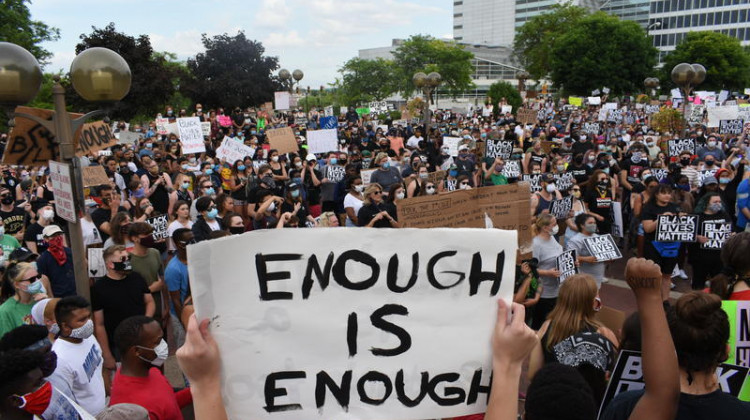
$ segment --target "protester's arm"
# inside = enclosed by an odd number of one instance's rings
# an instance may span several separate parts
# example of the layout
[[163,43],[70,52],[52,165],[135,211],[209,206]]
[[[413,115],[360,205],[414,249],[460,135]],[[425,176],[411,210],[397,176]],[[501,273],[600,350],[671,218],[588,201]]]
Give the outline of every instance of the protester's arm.
[[106,369],[113,370],[116,368],[115,359],[111,352],[106,331],[104,324],[104,319],[103,310],[94,310],[95,336],[102,350],[104,361],[103,367]]
[[517,416],[519,383],[523,362],[539,340],[533,330],[525,324],[525,307],[516,303],[512,304],[512,319],[508,324],[508,307],[504,301],[499,300],[497,319],[492,341],[493,349],[493,367],[492,388],[485,418],[487,420],[515,420]]
[[642,419],[642,418],[671,420],[676,416],[680,392],[679,370],[676,352],[663,307],[661,289],[662,278],[660,267],[654,262],[640,258],[632,258],[628,261],[625,271],[626,280],[635,295],[641,322],[643,375],[645,383],[645,392],[631,413],[629,419]]
[[628,182],[627,177],[628,173],[626,169],[622,169],[620,172],[619,176],[620,178],[620,182],[623,187],[624,188],[628,190],[632,190],[632,185]]
[[532,276],[531,274],[527,274],[518,290],[515,294],[513,299],[514,303],[523,303],[526,299]]
[[543,345],[542,338],[546,332],[549,327],[549,321],[545,321],[542,325],[539,330],[536,334],[539,339],[531,352],[529,362],[527,376],[530,381],[539,369],[540,370],[544,363]]
[[188,323],[185,344],[177,352],[178,362],[182,370],[190,381],[195,415],[195,420],[227,420],[227,416],[221,396],[220,372],[221,362],[218,347],[208,329],[209,321],[204,319],[199,325],[196,317],[192,315]]
[[150,293],[145,293],[144,295],[145,311],[145,316],[149,317],[153,317],[155,312],[155,303],[153,297]]

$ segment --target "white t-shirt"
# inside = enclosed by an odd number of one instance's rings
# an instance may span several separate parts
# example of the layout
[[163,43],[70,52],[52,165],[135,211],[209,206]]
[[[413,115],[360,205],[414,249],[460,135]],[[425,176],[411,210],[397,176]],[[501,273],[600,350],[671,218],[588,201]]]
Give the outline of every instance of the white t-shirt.
[[84,246],[98,244],[102,244],[102,239],[99,231],[93,222],[88,220],[84,218],[80,218]]
[[421,137],[411,136],[407,141],[406,146],[412,148],[417,148],[418,146],[419,141],[421,141],[424,139]]
[[173,251],[176,249],[174,244],[171,238],[173,234],[177,229],[184,228],[191,229],[193,225],[193,221],[189,220],[186,226],[182,225],[179,221],[175,220],[168,225],[167,232],[168,237],[167,240],[168,246],[168,250]]
[[212,231],[216,231],[221,230],[221,226],[217,220],[210,220],[206,219],[207,226],[208,225],[211,229]]
[[106,397],[102,373],[103,359],[101,348],[93,335],[77,344],[69,342],[63,339],[56,340],[51,349],[58,355],[57,367],[49,379],[56,387],[89,413],[96,415],[106,407]]
[[[353,208],[355,216],[363,205],[363,201],[350,193],[345,196],[344,203],[344,207],[345,209],[350,207]],[[347,215],[346,222],[346,226],[354,227],[357,226]]]

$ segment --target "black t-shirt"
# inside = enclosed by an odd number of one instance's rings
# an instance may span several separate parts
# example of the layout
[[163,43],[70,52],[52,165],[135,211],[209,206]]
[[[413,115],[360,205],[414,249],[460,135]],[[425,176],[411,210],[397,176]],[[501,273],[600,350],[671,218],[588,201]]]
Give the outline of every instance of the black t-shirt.
[[[91,215],[93,221],[96,227],[100,233],[102,242],[107,242],[105,241],[111,236],[107,234],[101,229],[101,225],[106,222],[110,222],[112,216],[111,209],[97,208]],[[118,212],[127,212],[127,209],[121,206],[118,208]]]
[[[301,202],[301,206],[298,212],[297,211],[297,216],[299,221],[298,226],[301,227],[307,227],[306,222],[307,224],[307,218],[309,214],[309,210],[307,206],[304,202]],[[281,210],[282,214],[286,212],[293,212],[295,204],[290,203],[285,200],[281,206]]]
[[568,166],[567,171],[571,173],[576,181],[576,183],[580,185],[588,180],[589,176],[593,173],[593,169],[588,166],[589,165],[582,164],[579,166],[574,163]]
[[586,140],[588,141],[583,142],[579,141],[580,142],[575,142],[572,147],[573,153],[575,155],[580,154],[584,154],[588,151],[594,149],[594,145],[592,141]]
[[[729,394],[717,390],[711,393],[703,395],[680,394],[677,414],[674,420],[694,420],[745,419],[750,418],[750,403],[742,401]],[[598,420],[627,420],[641,397],[645,390],[623,392],[617,395],[607,407]]]
[[[649,201],[647,202],[642,211],[641,218],[642,221],[649,220],[656,221],[659,215],[665,213],[671,213],[676,214],[680,211],[676,204],[670,202],[665,206],[660,206],[656,204]],[[644,238],[649,242],[655,239],[656,230],[649,233],[645,232]]]
[[0,217],[3,221],[5,232],[5,234],[13,235],[23,230],[24,228],[25,218],[27,214],[25,210],[14,205],[11,211],[8,212],[0,210]]
[[650,167],[647,159],[643,159],[638,163],[634,163],[631,158],[626,158],[621,161],[619,165],[621,171],[625,170],[627,174],[627,181],[632,185],[634,185],[641,182],[640,176],[642,171]]
[[[387,211],[390,216],[395,220],[398,220],[397,217],[396,207],[389,203],[383,202],[377,205],[373,203],[372,204],[361,207],[357,215],[359,226],[365,226],[370,223],[375,216],[382,211]],[[373,227],[378,228],[388,228],[393,227],[387,218],[383,218],[374,223]]]
[[144,295],[150,294],[147,284],[141,275],[135,272],[130,272],[123,280],[114,280],[105,275],[94,284],[92,292],[92,307],[93,311],[103,310],[104,322],[111,348],[113,345],[113,337],[114,331],[121,321],[129,317],[139,315],[145,315],[145,308]]
[[[37,254],[42,254],[48,247],[47,243],[43,239],[42,232],[43,228],[37,221],[28,227],[25,233],[23,238],[24,242],[35,242],[37,247]],[[21,245],[25,247],[25,243]]]

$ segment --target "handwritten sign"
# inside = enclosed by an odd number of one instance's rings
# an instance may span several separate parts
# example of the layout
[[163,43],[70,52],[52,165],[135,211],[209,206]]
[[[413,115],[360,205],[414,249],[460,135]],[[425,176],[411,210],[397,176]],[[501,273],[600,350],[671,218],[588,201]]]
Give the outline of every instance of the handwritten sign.
[[557,257],[556,262],[556,267],[560,274],[558,278],[561,283],[574,274],[578,273],[578,269],[575,263],[576,261],[576,254],[575,250],[570,250],[564,252]]
[[211,133],[211,123],[209,122],[201,122],[201,127],[202,135],[205,137],[209,137]]
[[[15,125],[12,129],[3,156],[3,163],[9,164],[26,165],[45,165],[49,160],[54,159],[57,154],[57,146],[54,139],[54,135],[48,130],[36,122],[22,117],[15,117]],[[44,120],[51,121],[54,115],[53,111],[42,109],[26,107],[17,107],[14,112],[19,113],[31,114]]]
[[248,156],[252,158],[254,157],[256,149],[246,146],[243,142],[233,139],[225,137],[222,142],[219,148],[217,148],[216,153],[217,158],[231,164],[239,160],[243,160]]
[[556,199],[551,201],[549,207],[549,213],[555,216],[556,219],[567,219],[571,210],[572,210],[573,198],[572,196],[568,196],[558,200]]
[[505,160],[510,158],[514,147],[514,141],[510,140],[499,140],[487,139],[486,142],[485,152],[485,156],[489,158],[495,158],[499,156]]
[[92,278],[99,278],[105,276],[107,271],[105,262],[103,258],[103,248],[88,248],[87,252],[88,256],[88,264],[89,276]]
[[584,239],[584,244],[591,255],[596,257],[598,262],[615,260],[623,257],[613,238],[610,234],[591,236]]
[[83,186],[85,187],[102,185],[109,184],[112,182],[106,173],[103,167],[98,165],[94,166],[83,167],[82,170]]
[[83,156],[103,150],[115,145],[119,142],[114,136],[110,126],[106,123],[102,121],[98,121],[93,123],[85,124],[82,129],[78,138],[76,150],[76,156]]
[[61,163],[50,160],[49,163],[50,174],[55,200],[55,211],[58,216],[72,223],[78,222],[75,210],[75,198],[73,194],[71,173],[69,164]]
[[169,236],[167,232],[169,222],[168,215],[159,215],[146,219],[146,222],[153,227],[153,238],[158,241],[165,239]]
[[282,128],[266,130],[266,136],[268,137],[269,143],[272,149],[277,149],[279,153],[283,154],[288,153],[298,152],[299,148],[294,134],[292,128],[288,127],[284,127]]
[[[516,253],[516,232],[493,229],[364,229],[354,236],[345,229],[284,229],[261,231],[199,243],[188,247],[190,284],[197,317],[212,319],[211,330],[221,352],[223,402],[229,418],[277,419],[282,420],[348,418],[375,420],[387,418],[446,418],[486,411],[493,361],[489,345],[465,346],[465,342],[489,343],[497,316],[497,298],[512,299]],[[442,392],[429,391],[439,383],[449,381],[454,403],[447,406]],[[407,400],[400,397],[411,391],[424,397]]]
[[531,240],[529,212],[529,196],[527,183],[522,182],[516,184],[482,187],[469,190],[460,190],[438,195],[409,198],[397,202],[398,219],[403,227],[431,228],[438,227],[471,227],[480,228],[485,226],[484,213],[488,214],[496,228],[510,230],[517,230],[519,234],[519,245],[523,253],[530,249]]
[[360,171],[360,175],[363,183],[366,186],[370,184],[371,182],[372,173],[378,169],[364,169]]
[[325,129],[323,130],[307,131],[307,135],[308,153],[327,153],[331,151],[338,151],[338,141],[337,130],[333,129]]
[[720,134],[724,134],[737,135],[742,134],[743,130],[744,121],[741,119],[733,119],[729,120],[720,120],[719,131]]
[[141,137],[141,134],[127,131],[120,131],[118,139],[118,144],[136,144]]
[[686,215],[682,216],[676,215],[659,215],[657,224],[656,237],[656,242],[695,242],[697,238],[698,215]]
[[205,152],[205,147],[202,129],[200,119],[197,117],[188,117],[184,118],[178,118],[176,122],[178,127],[180,140],[183,154],[200,153]]
[[517,113],[517,120],[522,124],[532,124],[537,122],[539,113],[537,110],[532,109],[522,108]]
[[668,139],[668,155],[671,157],[676,157],[680,155],[683,151],[688,151],[692,155],[694,155],[696,151],[696,147],[695,140],[691,138],[687,138],[683,139]]
[[462,139],[458,137],[443,137],[443,147],[448,147],[448,152],[450,156],[458,156],[458,147]]
[[156,118],[155,121],[156,128],[159,135],[165,135],[169,134],[167,127],[169,123],[169,119],[167,118]]
[[281,91],[279,92],[275,92],[274,95],[275,101],[274,99],[275,109],[278,110],[286,110],[290,109],[290,93],[285,91]]
[[708,241],[701,244],[701,248],[704,249],[720,250],[733,231],[731,222],[726,222],[723,220],[704,220],[701,224],[701,235],[707,237]]

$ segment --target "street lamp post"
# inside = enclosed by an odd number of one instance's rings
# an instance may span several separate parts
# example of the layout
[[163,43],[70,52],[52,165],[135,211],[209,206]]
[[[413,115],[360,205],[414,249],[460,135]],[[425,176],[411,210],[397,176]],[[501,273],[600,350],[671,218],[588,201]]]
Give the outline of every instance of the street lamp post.
[[689,95],[694,88],[705,80],[706,74],[706,70],[704,66],[700,64],[679,63],[671,70],[671,76],[672,80],[681,90],[683,98],[682,110],[685,123],[684,133],[686,134],[688,130],[688,122],[686,112],[687,99]]
[[433,98],[433,93],[437,87],[442,83],[442,76],[437,72],[433,72],[426,74],[423,72],[416,72],[413,77],[413,82],[416,87],[420,89],[425,96],[426,104],[425,108],[423,112],[423,116],[425,127],[425,131],[424,135],[429,139],[430,110],[429,109],[430,104],[434,103]]
[[278,74],[278,77],[282,80],[284,84],[288,84],[288,88],[290,95],[294,93],[294,85],[296,81],[298,88],[298,94],[299,92],[299,82],[304,78],[304,74],[301,70],[297,69],[290,73],[287,69],[281,69]]
[[656,89],[658,88],[659,84],[660,83],[658,78],[653,77],[649,77],[644,80],[644,86],[650,90],[651,97],[654,97],[656,94]]
[[530,75],[528,72],[524,71],[520,71],[516,73],[516,76],[518,80],[518,86],[519,94],[525,99],[526,94],[525,81],[526,80],[530,79]]
[[[88,101],[109,104],[119,101],[129,93],[131,82],[131,71],[126,61],[115,52],[105,48],[90,48],[78,55],[71,64],[70,75],[74,89],[83,98]],[[84,208],[83,185],[79,158],[75,154],[75,143],[74,134],[88,119],[107,113],[102,110],[92,111],[74,120],[66,109],[64,89],[56,76],[52,90],[54,113],[52,120],[48,121],[33,115],[8,111],[10,117],[9,126],[13,126],[14,118],[18,117],[32,120],[45,128],[53,134],[59,147],[59,159],[69,165],[72,169],[68,175],[71,182],[75,219],[80,219]],[[29,52],[17,45],[0,41],[0,106],[14,108],[30,101],[36,96],[41,85],[41,70],[37,61]],[[80,220],[69,220],[68,225],[73,255],[77,291],[79,295],[90,298],[88,271],[86,265],[86,251],[83,244]]]

